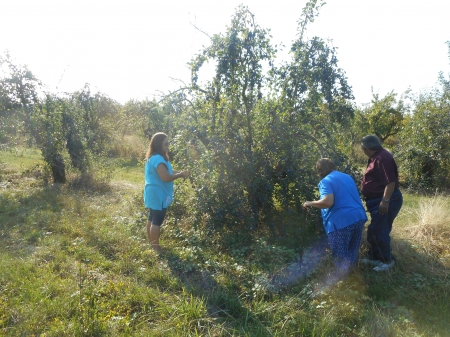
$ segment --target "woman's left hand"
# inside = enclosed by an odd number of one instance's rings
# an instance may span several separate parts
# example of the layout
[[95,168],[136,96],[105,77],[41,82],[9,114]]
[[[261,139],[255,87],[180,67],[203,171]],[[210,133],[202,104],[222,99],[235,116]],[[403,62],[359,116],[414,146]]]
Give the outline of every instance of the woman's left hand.
[[389,203],[382,200],[380,203],[379,208],[379,213],[383,215],[387,214],[388,213]]

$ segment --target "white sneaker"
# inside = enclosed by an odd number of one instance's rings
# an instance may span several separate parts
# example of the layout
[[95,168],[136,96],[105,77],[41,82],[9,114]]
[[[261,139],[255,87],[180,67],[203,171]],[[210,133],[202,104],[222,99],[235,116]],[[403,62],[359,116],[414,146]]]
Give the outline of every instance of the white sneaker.
[[382,262],[378,260],[374,260],[367,258],[362,258],[364,259],[360,259],[359,262],[364,265],[371,265],[376,267],[377,266],[381,264]]
[[393,260],[389,263],[381,263],[376,266],[376,267],[372,269],[377,272],[384,271],[385,271],[391,268],[395,265],[395,261]]

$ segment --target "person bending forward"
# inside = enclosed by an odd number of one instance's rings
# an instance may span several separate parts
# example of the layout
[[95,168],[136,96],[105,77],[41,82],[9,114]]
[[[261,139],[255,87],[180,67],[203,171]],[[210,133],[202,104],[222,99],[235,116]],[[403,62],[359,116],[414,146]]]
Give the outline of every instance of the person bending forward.
[[302,205],[305,207],[313,207],[321,209],[323,224],[328,237],[331,251],[335,261],[335,265],[339,274],[344,276],[357,261],[361,238],[364,225],[368,218],[365,211],[354,180],[347,174],[337,171],[334,163],[329,158],[322,158],[316,162],[316,168],[318,175],[322,178],[319,183],[318,187],[320,194],[320,200],[314,201],[307,201]]

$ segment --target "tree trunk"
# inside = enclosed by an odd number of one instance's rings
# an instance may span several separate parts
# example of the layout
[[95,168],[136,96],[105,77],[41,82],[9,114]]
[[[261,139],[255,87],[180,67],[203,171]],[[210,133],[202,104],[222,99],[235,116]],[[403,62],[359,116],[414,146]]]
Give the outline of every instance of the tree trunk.
[[54,183],[65,183],[66,181],[65,170],[65,166],[63,158],[60,154],[56,154],[51,164],[52,171]]

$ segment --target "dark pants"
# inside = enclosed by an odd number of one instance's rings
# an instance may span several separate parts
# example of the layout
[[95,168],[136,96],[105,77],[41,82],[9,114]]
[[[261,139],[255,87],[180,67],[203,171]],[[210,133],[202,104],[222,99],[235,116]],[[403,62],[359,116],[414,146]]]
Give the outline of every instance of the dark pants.
[[358,258],[358,251],[360,246],[363,228],[366,221],[364,219],[344,228],[328,233],[328,237],[331,251],[337,268],[339,273],[344,274],[348,272],[351,267],[355,264]]
[[368,227],[367,234],[367,239],[371,247],[370,248],[368,254],[369,259],[378,260],[385,262],[390,262],[392,259],[392,254],[390,238],[390,233],[392,229],[392,225],[402,206],[403,198],[401,191],[396,189],[393,193],[390,199],[388,211],[387,213],[383,215],[379,213],[379,208],[382,198],[374,198],[366,201],[366,206],[371,216],[371,221]]

